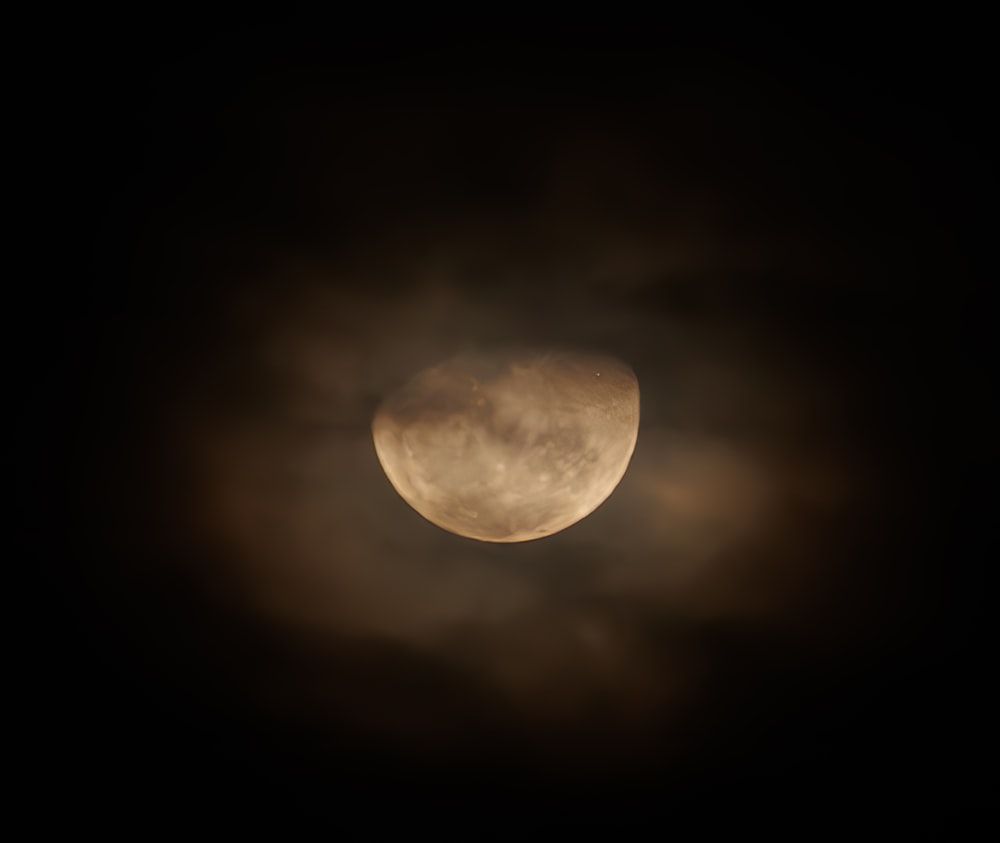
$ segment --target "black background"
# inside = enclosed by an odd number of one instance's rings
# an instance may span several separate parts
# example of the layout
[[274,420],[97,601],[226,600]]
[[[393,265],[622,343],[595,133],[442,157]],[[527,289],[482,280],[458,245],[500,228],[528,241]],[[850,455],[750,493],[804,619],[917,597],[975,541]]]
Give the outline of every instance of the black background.
[[[210,814],[225,823],[308,818],[336,829],[437,829],[477,839],[501,830],[532,836],[543,822],[575,825],[643,823],[655,835],[683,827],[791,828],[806,837],[870,817],[887,830],[934,834],[965,825],[987,796],[980,774],[979,677],[989,666],[977,656],[984,591],[986,475],[992,458],[984,278],[984,198],[991,167],[982,137],[989,108],[981,24],[931,20],[734,21],[699,26],[677,19],[575,23],[383,19],[267,20],[82,18],[49,28],[20,68],[18,85],[28,110],[19,126],[30,148],[18,164],[32,187],[23,211],[43,235],[13,284],[14,304],[7,311],[12,403],[16,555],[7,565],[43,575],[38,602],[17,643],[31,668],[23,692],[31,714],[17,725],[30,747],[21,776],[41,816],[126,823],[141,831]],[[896,165],[889,176],[839,158],[825,185],[797,181],[795,159],[774,163],[799,203],[821,205],[876,264],[886,241],[919,253],[906,280],[842,284],[812,303],[832,354],[856,359],[860,392],[871,401],[871,436],[895,439],[900,485],[912,503],[886,530],[901,550],[896,565],[917,571],[901,622],[871,645],[787,677],[781,663],[744,665],[747,682],[735,681],[727,710],[708,719],[728,724],[689,762],[582,781],[512,779],[502,764],[412,761],[344,734],[340,753],[312,752],[310,734],[254,716],[224,683],[198,673],[199,643],[218,619],[189,594],[168,657],[143,649],[115,598],[135,587],[108,536],[91,531],[91,513],[109,505],[91,485],[109,444],[126,451],[150,401],[142,385],[181,369],[178,327],[197,338],[207,282],[178,283],[169,266],[200,246],[178,238],[159,278],[133,273],[149,231],[197,194],[206,241],[255,230],[289,241],[309,240],[313,218],[340,213],[342,237],[419,207],[422,185],[392,184],[346,211],[287,202],[280,175],[244,185],[240,173],[281,156],[280,138],[262,130],[252,149],[231,129],[290,90],[360,102],[392,94],[491,103],[627,108],[641,100],[654,123],[657,92],[675,83],[680,69],[693,102],[717,79],[741,78],[746,91],[778,90],[798,106],[788,123],[823,119]],[[452,176],[433,202],[518,203],[517,175],[470,182],[459,153]],[[749,114],[738,141],[721,141],[723,152],[768,142]],[[776,292],[750,284],[745,307]],[[174,592],[146,597],[169,607]],[[737,641],[731,655],[736,675],[742,662]]]

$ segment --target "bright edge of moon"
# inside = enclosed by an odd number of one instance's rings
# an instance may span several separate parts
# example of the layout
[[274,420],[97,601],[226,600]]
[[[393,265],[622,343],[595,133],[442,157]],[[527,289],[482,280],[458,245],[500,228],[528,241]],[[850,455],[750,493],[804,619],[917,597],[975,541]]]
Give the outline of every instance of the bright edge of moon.
[[389,481],[402,498],[426,520],[454,534],[487,542],[510,543],[538,539],[564,530],[591,514],[612,494],[626,472],[637,442],[639,421],[639,388],[635,374],[624,362],[605,355],[561,351],[463,355],[424,370],[384,400],[373,418],[372,433],[377,457]]

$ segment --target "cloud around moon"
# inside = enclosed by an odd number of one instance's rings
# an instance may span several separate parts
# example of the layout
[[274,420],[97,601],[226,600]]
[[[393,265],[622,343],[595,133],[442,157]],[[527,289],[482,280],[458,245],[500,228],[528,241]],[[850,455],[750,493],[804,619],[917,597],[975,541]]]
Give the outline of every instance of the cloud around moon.
[[[780,172],[773,150],[713,149],[733,135],[711,122],[679,101],[657,127],[620,113],[479,113],[428,107],[415,135],[406,109],[327,113],[309,99],[261,121],[261,106],[231,119],[233,137],[272,132],[287,148],[287,167],[249,211],[214,181],[156,221],[143,271],[188,279],[188,292],[145,376],[151,410],[137,459],[119,468],[146,529],[134,529],[135,558],[156,557],[175,580],[191,583],[250,639],[269,642],[244,660],[219,657],[219,672],[264,708],[322,731],[353,723],[402,746],[462,747],[475,735],[525,738],[518,746],[569,745],[638,754],[657,736],[695,734],[706,700],[726,700],[734,660],[732,640],[836,649],[876,624],[892,602],[879,577],[887,502],[898,497],[889,438],[869,433],[870,396],[851,340],[839,336],[838,284],[858,263],[827,221],[780,202],[780,177],[799,185],[800,171]],[[584,520],[539,542],[474,542],[429,524],[389,483],[373,448],[371,420],[398,395],[417,371],[503,345],[581,349],[628,362],[642,388],[642,433],[607,465],[613,494]],[[470,393],[434,408],[443,417],[465,413]],[[488,152],[510,162],[516,178],[497,179]],[[530,415],[490,420],[536,433]],[[453,141],[471,152],[456,162],[440,151]],[[825,196],[828,157],[811,188]],[[205,218],[227,220],[232,228],[203,232]],[[295,236],[272,213],[291,214]],[[483,194],[473,202],[462,191],[471,183]],[[509,538],[510,523],[490,526]]]

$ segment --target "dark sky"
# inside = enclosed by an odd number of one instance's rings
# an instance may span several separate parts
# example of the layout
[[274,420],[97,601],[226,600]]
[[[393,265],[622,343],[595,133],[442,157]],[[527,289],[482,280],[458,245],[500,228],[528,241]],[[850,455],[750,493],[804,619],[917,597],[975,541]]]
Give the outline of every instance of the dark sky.
[[[262,22],[131,20],[123,37],[98,18],[69,22],[38,50],[27,76],[33,191],[44,233],[13,318],[17,563],[44,574],[29,640],[33,796],[88,815],[151,825],[208,811],[237,824],[271,815],[378,831],[397,822],[475,838],[519,827],[531,810],[571,823],[640,820],[666,834],[689,821],[818,831],[871,814],[896,829],[952,828],[984,792],[972,774],[983,539],[975,486],[990,460],[984,293],[985,98],[982,43],[953,22],[733,22],[725,31],[663,20],[518,26],[467,20],[461,38],[436,22],[286,19]],[[585,522],[540,542],[497,547],[455,537],[424,521],[396,496],[377,464],[368,427],[378,402],[417,370],[452,354],[512,343],[574,347],[618,356],[636,371],[643,401],[639,440],[629,471],[613,496]]]

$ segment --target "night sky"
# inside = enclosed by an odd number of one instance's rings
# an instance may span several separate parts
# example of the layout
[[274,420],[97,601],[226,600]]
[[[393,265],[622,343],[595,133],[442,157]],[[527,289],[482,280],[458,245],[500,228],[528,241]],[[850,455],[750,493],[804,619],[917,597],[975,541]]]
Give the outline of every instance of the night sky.
[[[888,833],[954,834],[986,796],[977,778],[982,568],[989,557],[982,480],[993,457],[984,294],[985,56],[980,38],[942,21],[734,22],[725,30],[666,20],[524,24],[385,20],[68,20],[39,49],[27,77],[34,213],[45,231],[9,312],[15,498],[13,566],[41,573],[38,597],[22,635],[30,669],[25,782],[41,813],[146,830],[211,814],[225,829],[274,819],[366,834],[434,833],[471,839],[550,836],[550,828],[644,827],[661,837],[683,829],[789,831],[808,840],[869,818]],[[613,496],[581,524],[537,542],[497,546],[454,536],[426,522],[394,493],[376,459],[369,426],[379,402],[419,370],[456,354],[520,344],[613,354],[634,368],[642,397],[638,444],[629,469]]]

